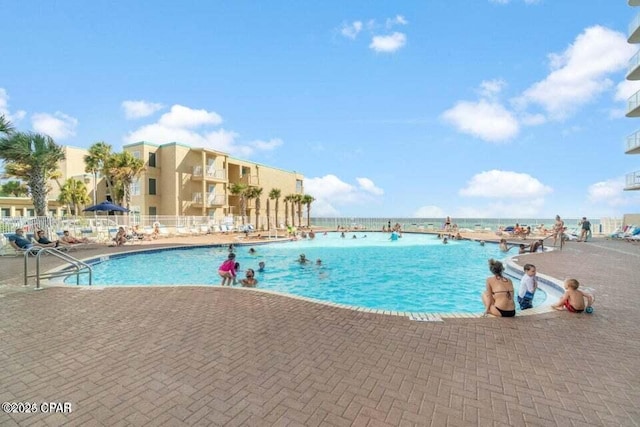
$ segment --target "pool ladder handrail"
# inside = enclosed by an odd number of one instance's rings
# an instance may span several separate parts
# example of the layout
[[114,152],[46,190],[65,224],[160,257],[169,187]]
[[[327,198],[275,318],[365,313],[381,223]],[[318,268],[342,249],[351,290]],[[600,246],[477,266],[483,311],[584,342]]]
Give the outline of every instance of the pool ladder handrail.
[[[36,277],[36,289],[40,289],[40,280],[56,277],[71,276],[69,275],[75,274],[76,278],[76,284],[80,285],[80,274],[84,274],[87,273],[89,277],[89,286],[92,286],[92,266],[74,257],[55,248],[41,248],[35,255],[36,261],[36,273],[31,275],[28,274],[29,257],[35,254],[30,251],[26,251],[24,254],[24,286],[28,286],[28,279],[32,277]],[[44,254],[50,254],[64,261],[75,270],[75,273],[70,273],[68,268],[66,268],[49,273],[40,274],[40,257]]]

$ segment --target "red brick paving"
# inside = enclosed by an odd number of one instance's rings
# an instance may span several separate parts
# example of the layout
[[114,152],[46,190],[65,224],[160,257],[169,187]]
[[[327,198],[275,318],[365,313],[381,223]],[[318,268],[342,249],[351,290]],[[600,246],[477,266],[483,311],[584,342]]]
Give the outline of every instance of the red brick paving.
[[406,318],[358,312],[274,295],[229,288],[203,287],[114,288],[88,291],[70,287],[20,292],[21,259],[0,259],[0,365],[0,402],[72,402],[71,414],[0,414],[0,425],[196,425],[407,426],[414,425],[581,426],[585,425],[632,426],[640,425],[640,345],[638,301],[640,246],[603,240],[585,244],[573,243],[560,252],[527,256],[542,273],[561,278],[571,275],[597,290],[596,312],[592,315],[557,312],[511,319],[448,319],[439,323],[413,322]]

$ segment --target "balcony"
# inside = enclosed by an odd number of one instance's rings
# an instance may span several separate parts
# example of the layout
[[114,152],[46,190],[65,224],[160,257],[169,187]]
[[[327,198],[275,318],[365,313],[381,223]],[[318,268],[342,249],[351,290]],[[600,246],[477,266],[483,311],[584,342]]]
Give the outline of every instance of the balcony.
[[626,181],[624,190],[627,191],[640,190],[640,171],[637,171],[626,175]]
[[639,43],[640,41],[640,15],[639,13],[632,21],[629,25],[628,30],[628,43]]
[[633,134],[627,137],[626,141],[626,145],[625,154],[640,154],[640,131],[638,131]]
[[251,186],[258,186],[259,184],[259,179],[258,175],[245,175],[240,178],[240,183],[245,184]]
[[629,60],[628,65],[626,79],[633,81],[640,80],[640,50]]
[[192,195],[192,202],[194,206],[204,206],[208,207],[217,206],[224,206],[226,199],[224,194],[218,195],[211,193],[204,193],[206,200],[203,197],[203,193],[199,192],[193,192]]
[[626,115],[626,117],[640,117],[640,91],[638,91],[628,99],[628,107]]
[[192,178],[199,180],[203,179],[203,177],[208,180],[226,181],[226,171],[223,169],[208,168],[204,168],[201,166],[193,166]]

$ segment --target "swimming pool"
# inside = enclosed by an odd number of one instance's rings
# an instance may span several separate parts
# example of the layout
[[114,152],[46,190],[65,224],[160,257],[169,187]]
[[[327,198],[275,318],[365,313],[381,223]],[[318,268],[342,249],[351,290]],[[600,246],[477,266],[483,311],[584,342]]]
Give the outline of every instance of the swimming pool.
[[[344,239],[337,233],[319,234],[312,240],[235,247],[242,278],[247,267],[255,269],[259,288],[330,302],[372,309],[408,312],[454,313],[478,313],[484,310],[479,296],[485,287],[485,279],[489,274],[487,262],[489,258],[503,259],[504,255],[495,244],[480,245],[470,241],[453,241],[445,245],[433,235],[407,234],[397,241],[390,241],[387,233],[348,233]],[[114,256],[93,265],[93,285],[219,285],[221,280],[217,273],[218,267],[228,255],[227,246],[221,247],[170,249]],[[534,304],[539,306],[546,298],[546,294],[540,289],[536,294]],[[311,263],[302,265],[296,261],[302,252]],[[257,271],[259,261],[267,263],[263,273]],[[257,250],[255,255],[249,254],[250,246]],[[315,265],[316,259],[322,259],[322,266]],[[519,283],[514,281],[516,292]]]

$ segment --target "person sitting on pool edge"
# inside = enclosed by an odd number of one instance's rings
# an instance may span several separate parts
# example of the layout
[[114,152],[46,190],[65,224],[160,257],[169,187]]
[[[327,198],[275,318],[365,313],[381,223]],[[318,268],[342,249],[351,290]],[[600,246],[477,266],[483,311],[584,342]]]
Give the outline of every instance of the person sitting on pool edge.
[[[570,312],[575,313],[582,313],[587,308],[592,306],[594,300],[593,296],[585,292],[578,290],[579,284],[578,280],[571,278],[565,280],[564,287],[566,291],[559,301],[551,306],[557,310],[561,310],[565,309]],[[585,299],[587,299],[587,303],[585,305]]]
[[253,269],[250,268],[246,270],[246,276],[245,278],[241,280],[241,283],[242,287],[255,287],[258,283],[257,279],[255,279],[255,273]]
[[482,299],[485,306],[485,315],[490,314],[499,317],[515,317],[515,312],[514,291],[513,284],[511,280],[503,276],[504,268],[502,263],[493,259],[489,259],[489,267],[492,275],[486,279],[486,290],[482,295]]

